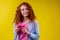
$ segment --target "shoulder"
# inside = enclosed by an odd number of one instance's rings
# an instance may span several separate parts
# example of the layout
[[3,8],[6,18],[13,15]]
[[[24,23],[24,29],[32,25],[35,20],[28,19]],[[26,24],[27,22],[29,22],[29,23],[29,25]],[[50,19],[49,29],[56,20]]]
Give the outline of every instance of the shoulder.
[[13,26],[16,27],[18,25],[15,23],[13,23]]
[[36,20],[33,21],[35,22],[33,23],[38,24],[38,21]]
[[30,21],[28,22],[34,25],[38,24],[38,20],[37,22],[36,18],[33,22]]

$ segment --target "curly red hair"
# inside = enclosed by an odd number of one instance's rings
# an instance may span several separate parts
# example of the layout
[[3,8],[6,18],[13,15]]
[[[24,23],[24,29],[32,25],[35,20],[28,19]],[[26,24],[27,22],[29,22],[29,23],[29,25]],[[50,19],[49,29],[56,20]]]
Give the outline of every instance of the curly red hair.
[[29,11],[29,15],[27,16],[30,20],[31,22],[34,21],[35,17],[34,13],[31,6],[27,3],[25,2],[24,2],[20,4],[17,8],[14,20],[14,21],[17,25],[19,22],[23,22],[23,19],[24,21],[22,14],[21,16],[21,12],[20,8],[22,5],[26,6]]

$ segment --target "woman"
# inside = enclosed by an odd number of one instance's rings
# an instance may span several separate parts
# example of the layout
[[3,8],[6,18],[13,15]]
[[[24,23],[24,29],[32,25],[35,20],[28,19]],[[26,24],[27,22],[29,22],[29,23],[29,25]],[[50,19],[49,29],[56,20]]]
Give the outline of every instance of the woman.
[[[16,11],[15,19],[14,19],[14,40],[38,40],[39,37],[39,28],[38,28],[38,22],[35,20],[35,16],[33,11],[31,7],[28,3],[24,2],[22,3],[18,6]],[[26,26],[27,28],[24,27],[22,28],[22,34],[21,31],[19,30],[18,25],[20,23],[20,24],[24,24],[24,23],[29,26]],[[26,33],[25,35],[24,33]],[[24,34],[24,36],[22,36]],[[27,24],[26,23],[27,23]],[[28,29],[28,30],[27,30]],[[21,37],[22,36],[22,37]]]

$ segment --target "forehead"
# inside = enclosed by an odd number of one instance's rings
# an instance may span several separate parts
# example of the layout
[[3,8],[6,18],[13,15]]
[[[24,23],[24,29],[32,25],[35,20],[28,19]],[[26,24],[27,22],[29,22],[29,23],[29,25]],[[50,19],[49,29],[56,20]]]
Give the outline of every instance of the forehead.
[[27,7],[25,5],[21,5],[20,9],[26,9]]

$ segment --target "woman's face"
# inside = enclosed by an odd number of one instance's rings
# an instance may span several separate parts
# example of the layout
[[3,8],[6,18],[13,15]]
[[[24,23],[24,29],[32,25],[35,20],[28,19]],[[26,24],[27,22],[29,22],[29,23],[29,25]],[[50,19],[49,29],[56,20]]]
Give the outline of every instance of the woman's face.
[[29,12],[29,11],[25,5],[23,5],[20,7],[21,13],[24,17],[28,16]]

